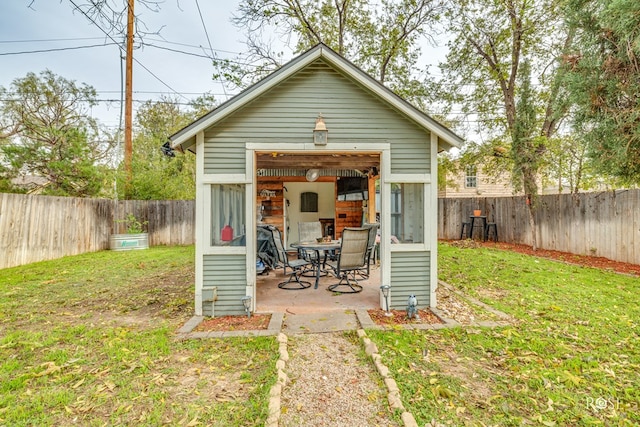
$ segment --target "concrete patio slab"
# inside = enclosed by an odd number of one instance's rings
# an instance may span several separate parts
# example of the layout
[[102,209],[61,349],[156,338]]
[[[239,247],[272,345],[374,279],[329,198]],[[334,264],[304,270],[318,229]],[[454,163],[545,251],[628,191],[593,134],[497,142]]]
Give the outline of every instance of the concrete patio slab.
[[356,330],[360,327],[355,311],[351,310],[343,311],[331,311],[320,313],[286,314],[283,323],[283,332],[288,334],[307,333],[317,333]]

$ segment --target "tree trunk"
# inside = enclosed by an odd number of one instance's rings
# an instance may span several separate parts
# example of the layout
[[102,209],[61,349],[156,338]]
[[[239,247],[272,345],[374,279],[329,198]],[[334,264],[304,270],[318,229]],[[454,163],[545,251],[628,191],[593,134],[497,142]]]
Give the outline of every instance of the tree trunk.
[[538,247],[537,240],[537,235],[535,215],[535,208],[534,204],[529,196],[527,196],[527,205],[529,216],[529,222],[531,233],[532,250],[536,251]]

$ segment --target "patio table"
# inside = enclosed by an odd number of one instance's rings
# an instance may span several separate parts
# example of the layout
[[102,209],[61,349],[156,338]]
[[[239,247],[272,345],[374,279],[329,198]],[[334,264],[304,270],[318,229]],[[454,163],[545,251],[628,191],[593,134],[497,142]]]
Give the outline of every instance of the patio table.
[[486,240],[486,236],[485,232],[487,223],[487,216],[477,216],[471,215],[470,218],[470,226],[468,232],[468,239],[472,239],[475,222],[477,220],[481,227],[483,240]]
[[321,266],[320,251],[336,250],[340,249],[341,245],[340,241],[334,240],[328,242],[301,242],[290,244],[293,248],[306,250],[315,251],[315,257],[311,257],[311,261],[316,271],[316,277],[314,289],[318,288],[321,272]]

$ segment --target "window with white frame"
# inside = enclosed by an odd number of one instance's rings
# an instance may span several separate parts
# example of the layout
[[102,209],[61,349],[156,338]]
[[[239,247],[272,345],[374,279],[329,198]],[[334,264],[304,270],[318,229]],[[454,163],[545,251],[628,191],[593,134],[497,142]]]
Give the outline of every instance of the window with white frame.
[[424,184],[420,183],[395,183],[391,185],[391,201],[390,205],[391,221],[390,227],[392,243],[424,243]]
[[211,186],[211,246],[246,246],[245,229],[245,185],[241,184],[215,184]]
[[477,188],[478,181],[477,174],[477,167],[473,165],[471,165],[466,167],[465,172],[465,188]]

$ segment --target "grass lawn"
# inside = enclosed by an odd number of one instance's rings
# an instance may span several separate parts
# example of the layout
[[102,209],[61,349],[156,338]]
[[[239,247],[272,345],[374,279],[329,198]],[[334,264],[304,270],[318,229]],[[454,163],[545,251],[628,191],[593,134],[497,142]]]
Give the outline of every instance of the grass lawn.
[[278,356],[278,346],[274,337],[241,339],[178,341],[174,333],[193,313],[194,247],[156,247],[147,250],[119,252],[106,251],[0,270],[0,425],[23,426],[96,425],[175,425],[246,426],[263,425],[268,414],[268,393],[276,378],[275,362]]
[[[0,425],[183,425],[242,426],[263,425],[267,417],[269,389],[275,383],[278,345],[274,337],[177,341],[174,332],[193,314],[194,247],[154,248],[142,251],[94,253],[0,270]],[[435,425],[640,425],[640,353],[638,333],[640,279],[484,247],[463,249],[441,244],[439,257],[440,279],[515,317],[518,324],[494,329],[469,327],[435,331],[369,331],[401,389],[403,402],[422,426],[435,420]]]
[[403,403],[414,415],[420,427],[435,420],[435,425],[504,426],[537,425],[554,426],[601,425],[640,425],[640,345],[638,325],[640,317],[640,279],[589,268],[579,267],[505,251],[484,248],[464,249],[442,244],[439,253],[439,279],[519,319],[513,326],[491,329],[468,327],[436,331],[367,331],[368,335],[377,343],[383,358],[400,386]]

